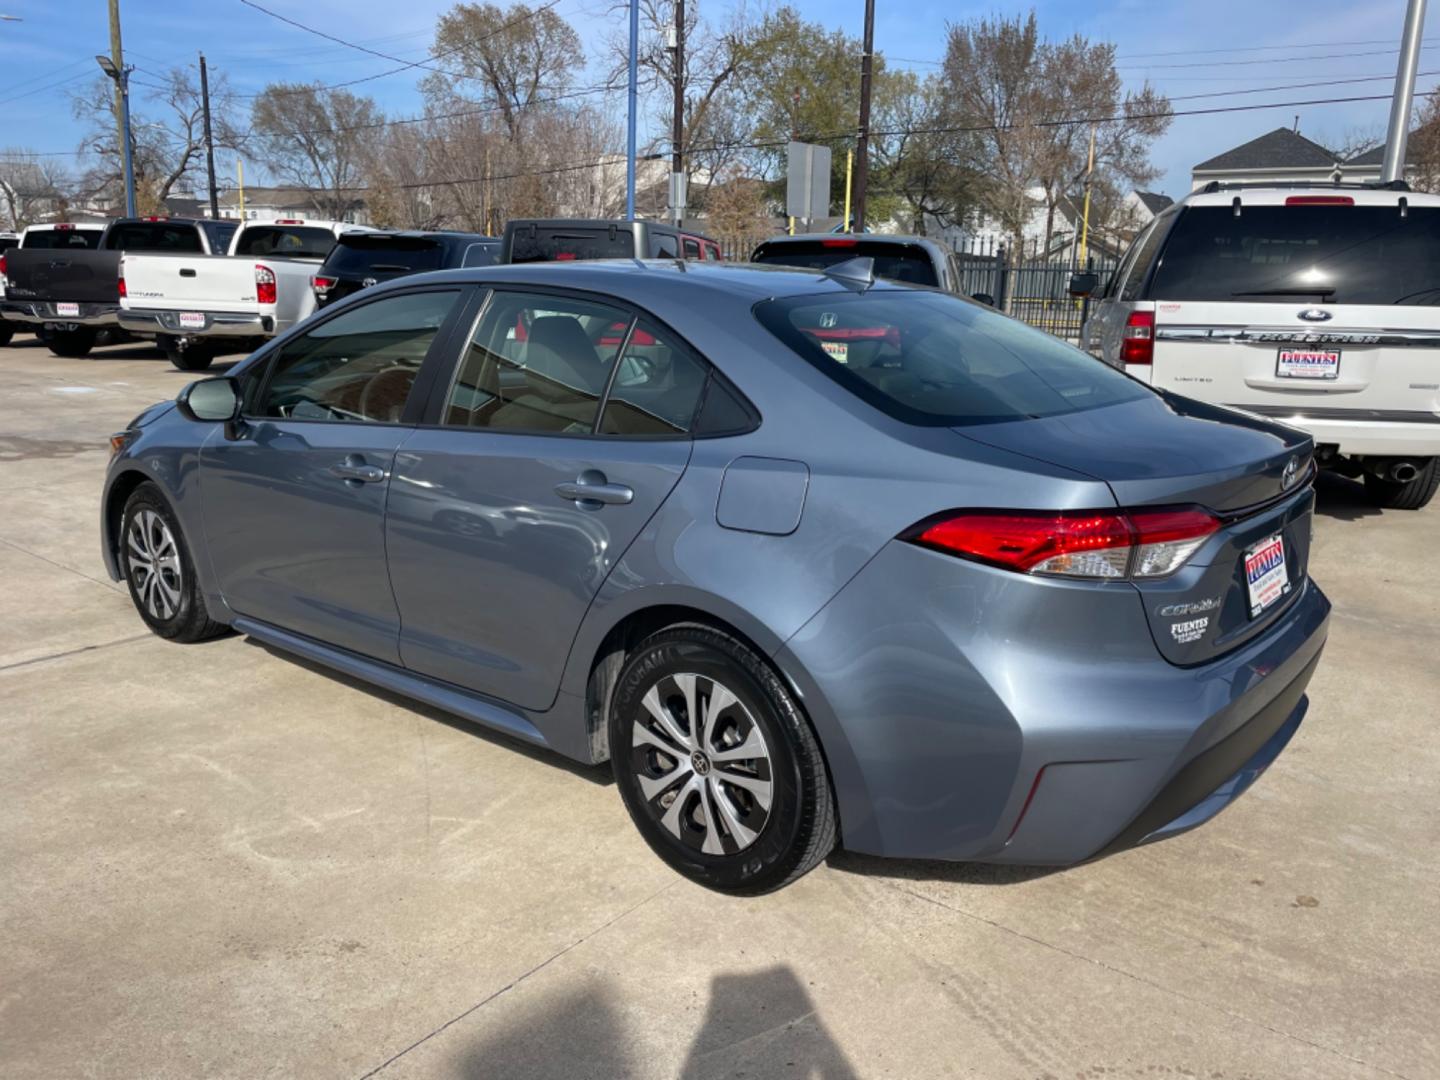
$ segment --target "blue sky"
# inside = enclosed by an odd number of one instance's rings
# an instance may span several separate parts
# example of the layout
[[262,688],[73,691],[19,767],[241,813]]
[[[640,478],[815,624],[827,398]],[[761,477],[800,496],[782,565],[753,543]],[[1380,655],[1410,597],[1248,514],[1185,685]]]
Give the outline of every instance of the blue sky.
[[[1039,0],[1035,5],[1043,33],[1054,38],[1076,33],[1116,43],[1122,76],[1135,85],[1148,78],[1172,98],[1381,75],[1373,81],[1174,102],[1177,109],[1389,93],[1405,0],[1093,0]],[[202,48],[213,70],[224,70],[239,93],[253,93],[274,79],[335,82],[387,70],[393,63],[315,38],[232,0],[121,0],[127,59],[139,67],[135,79],[151,82],[168,67],[192,62]],[[0,0],[0,13],[24,20],[0,23],[0,146],[50,152],[74,150],[82,130],[71,114],[68,95],[96,73],[93,54],[109,51],[106,0]],[[1189,166],[1274,127],[1292,125],[1298,111],[1303,134],[1334,143],[1357,131],[1382,131],[1389,110],[1385,101],[1178,117],[1153,152],[1163,176],[1154,186],[1175,196],[1187,189]],[[409,60],[423,58],[437,15],[451,6],[447,0],[262,0],[265,6],[330,33]],[[876,45],[892,62],[927,72],[943,50],[945,24],[1019,6],[912,0],[877,0]],[[624,24],[614,0],[560,0],[557,9],[593,44],[589,81],[600,81],[604,38]],[[864,0],[791,0],[809,18],[860,33]],[[412,71],[362,85],[389,113],[404,114],[420,106]],[[1440,28],[1433,25],[1421,72],[1440,71]],[[699,0],[707,14],[722,17],[743,0]],[[1421,78],[1421,90],[1438,86],[1440,77]],[[143,87],[136,86],[137,109],[145,108]]]

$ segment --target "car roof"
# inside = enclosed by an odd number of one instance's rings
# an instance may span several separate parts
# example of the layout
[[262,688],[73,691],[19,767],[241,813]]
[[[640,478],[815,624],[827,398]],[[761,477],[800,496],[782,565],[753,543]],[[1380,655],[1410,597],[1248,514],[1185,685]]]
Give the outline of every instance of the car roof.
[[[696,290],[727,296],[748,305],[767,299],[812,293],[819,295],[848,292],[851,288],[817,270],[782,266],[669,259],[648,260],[620,259],[584,261],[546,261],[427,272],[394,280],[382,287],[411,286],[427,282],[446,283],[461,281],[478,283],[539,285],[605,293],[644,306],[646,298],[659,289],[668,293],[681,290],[692,296]],[[878,277],[868,291],[881,292],[908,290],[909,286]]]
[[474,243],[489,243],[497,245],[501,242],[499,237],[487,237],[481,234],[452,230],[426,230],[372,229],[363,231],[355,230],[341,234],[342,239],[347,236],[356,236],[368,238],[381,237],[396,237],[410,239],[447,239],[464,240]]
[[1291,198],[1339,196],[1352,199],[1356,206],[1396,206],[1402,198],[1411,206],[1440,206],[1440,196],[1397,188],[1333,184],[1278,183],[1270,184],[1218,185],[1217,190],[1197,189],[1186,196],[1174,206],[1232,206],[1237,199],[1244,205],[1260,206],[1283,205]]
[[869,243],[911,245],[924,248],[932,253],[943,253],[943,248],[931,238],[905,234],[847,233],[820,232],[816,233],[783,234],[767,238],[756,245],[757,249],[761,246],[782,245],[821,241],[838,247],[852,242],[857,247]]

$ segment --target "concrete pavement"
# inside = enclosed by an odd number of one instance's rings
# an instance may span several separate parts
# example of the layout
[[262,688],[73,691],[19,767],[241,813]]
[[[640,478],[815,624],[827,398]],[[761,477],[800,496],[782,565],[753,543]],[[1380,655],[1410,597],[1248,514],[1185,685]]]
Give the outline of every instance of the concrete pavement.
[[0,351],[0,965],[0,1076],[17,1077],[1144,1077],[1432,1077],[1440,1075],[1440,863],[1440,704],[1440,582],[1432,571],[1440,504],[1418,514],[1372,511],[1352,483],[1323,477],[1312,572],[1336,603],[1331,642],[1312,686],[1312,710],[1291,748],[1245,798],[1202,831],[1060,874],[837,856],[787,891],[757,900],[729,900],[684,883],[655,859],[632,828],[605,770],[585,770],[234,637],[183,647],[150,636],[99,562],[97,504],[110,431],[189,380],[146,347],[116,347],[64,361],[24,337]]

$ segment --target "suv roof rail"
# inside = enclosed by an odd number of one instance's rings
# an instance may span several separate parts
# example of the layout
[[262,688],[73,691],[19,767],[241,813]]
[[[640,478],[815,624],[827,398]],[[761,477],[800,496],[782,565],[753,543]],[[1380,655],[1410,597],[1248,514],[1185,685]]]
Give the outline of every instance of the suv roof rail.
[[1195,192],[1210,194],[1226,191],[1285,188],[1312,188],[1337,189],[1411,191],[1410,185],[1405,180],[1348,182],[1340,181],[1281,181],[1259,182],[1231,182],[1218,180],[1209,182]]

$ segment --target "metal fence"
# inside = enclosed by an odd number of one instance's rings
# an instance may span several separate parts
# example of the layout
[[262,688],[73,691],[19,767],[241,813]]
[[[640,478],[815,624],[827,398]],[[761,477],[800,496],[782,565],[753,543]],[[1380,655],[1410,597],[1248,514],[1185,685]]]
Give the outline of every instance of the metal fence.
[[[1077,340],[1087,311],[1085,301],[1068,295],[1068,284],[1076,269],[1068,264],[1045,261],[1031,261],[1010,265],[1002,247],[994,256],[959,256],[957,262],[961,277],[961,290],[968,295],[980,294],[993,299],[996,307],[1014,317],[1061,338]],[[1114,260],[1091,258],[1088,266],[1104,281],[1114,269]]]

